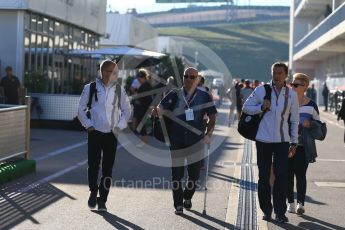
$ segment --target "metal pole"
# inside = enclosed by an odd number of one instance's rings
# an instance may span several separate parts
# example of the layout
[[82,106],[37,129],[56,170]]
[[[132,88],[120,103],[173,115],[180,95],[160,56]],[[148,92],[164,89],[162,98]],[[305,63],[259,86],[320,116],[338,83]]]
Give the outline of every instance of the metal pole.
[[25,138],[26,136],[25,145],[25,151],[26,151],[25,155],[25,159],[29,159],[30,155],[30,129],[31,111],[31,98],[30,96],[26,96],[25,99],[25,103],[27,107],[26,110],[26,125]]
[[207,193],[208,187],[207,189],[207,184],[209,169],[209,158],[210,148],[210,144],[205,145],[205,148],[207,148],[206,165],[206,174],[205,178],[204,193],[204,204],[203,215],[206,215],[206,205]]

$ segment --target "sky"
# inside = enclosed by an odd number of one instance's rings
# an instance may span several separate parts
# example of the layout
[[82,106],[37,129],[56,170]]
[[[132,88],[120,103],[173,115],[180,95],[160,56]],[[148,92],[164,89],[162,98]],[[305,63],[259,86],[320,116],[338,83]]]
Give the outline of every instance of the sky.
[[[128,8],[136,8],[138,13],[143,13],[169,10],[173,8],[182,8],[188,6],[188,4],[182,3],[172,3],[174,4],[166,3],[155,3],[155,0],[107,0],[108,6],[108,10],[114,11],[118,11],[125,14]],[[291,1],[292,0],[234,0],[234,3],[240,5],[260,5],[289,6]],[[222,5],[226,3],[224,3],[193,3],[193,5],[202,5],[207,6]]]

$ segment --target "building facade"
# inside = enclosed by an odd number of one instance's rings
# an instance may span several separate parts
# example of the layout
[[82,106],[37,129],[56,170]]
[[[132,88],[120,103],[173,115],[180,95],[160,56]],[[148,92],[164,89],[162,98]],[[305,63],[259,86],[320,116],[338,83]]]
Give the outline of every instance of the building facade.
[[291,0],[290,25],[290,58],[289,63],[292,73],[297,72],[303,72],[311,76],[318,90],[318,100],[322,104],[321,95],[322,83],[327,82],[329,88],[335,90],[339,87],[339,89],[345,85],[345,0]]
[[0,28],[1,32],[0,45],[0,72],[2,77],[6,66],[12,66],[14,73],[27,88],[31,92],[61,94],[80,94],[82,83],[90,80],[96,72],[97,68],[97,62],[93,60],[79,57],[71,55],[71,51],[78,49],[91,50],[99,47],[99,38],[105,34],[106,18],[106,1],[102,0],[59,0],[55,1],[35,0],[18,0],[14,1],[0,0]]

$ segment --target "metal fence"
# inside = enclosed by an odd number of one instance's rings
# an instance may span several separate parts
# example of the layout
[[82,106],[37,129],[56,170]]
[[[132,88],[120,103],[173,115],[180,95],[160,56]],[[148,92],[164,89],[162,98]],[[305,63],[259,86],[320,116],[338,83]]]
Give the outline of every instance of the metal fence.
[[0,105],[0,161],[3,161],[7,159],[22,155],[24,155],[25,159],[29,159],[30,137],[30,97],[26,97],[25,105],[21,105],[17,106],[13,105],[6,105],[4,104]]

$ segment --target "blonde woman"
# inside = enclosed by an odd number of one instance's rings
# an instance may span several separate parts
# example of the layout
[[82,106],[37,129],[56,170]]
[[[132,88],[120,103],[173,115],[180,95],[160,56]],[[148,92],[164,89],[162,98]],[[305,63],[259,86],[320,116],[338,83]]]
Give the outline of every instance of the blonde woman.
[[[288,172],[288,193],[287,191],[288,206],[287,211],[291,213],[296,213],[301,216],[305,211],[304,204],[306,192],[306,174],[309,163],[315,162],[316,152],[315,148],[315,155],[311,156],[307,154],[306,148],[310,147],[304,145],[302,135],[303,129],[309,129],[314,121],[320,122],[319,113],[318,107],[314,101],[304,95],[307,90],[309,85],[310,79],[306,74],[300,73],[296,73],[293,77],[293,81],[291,85],[293,89],[297,94],[299,103],[299,112],[300,116],[298,133],[299,135],[299,142],[295,153],[289,153]],[[294,177],[296,177],[297,197],[297,207],[295,207],[294,198]]]

